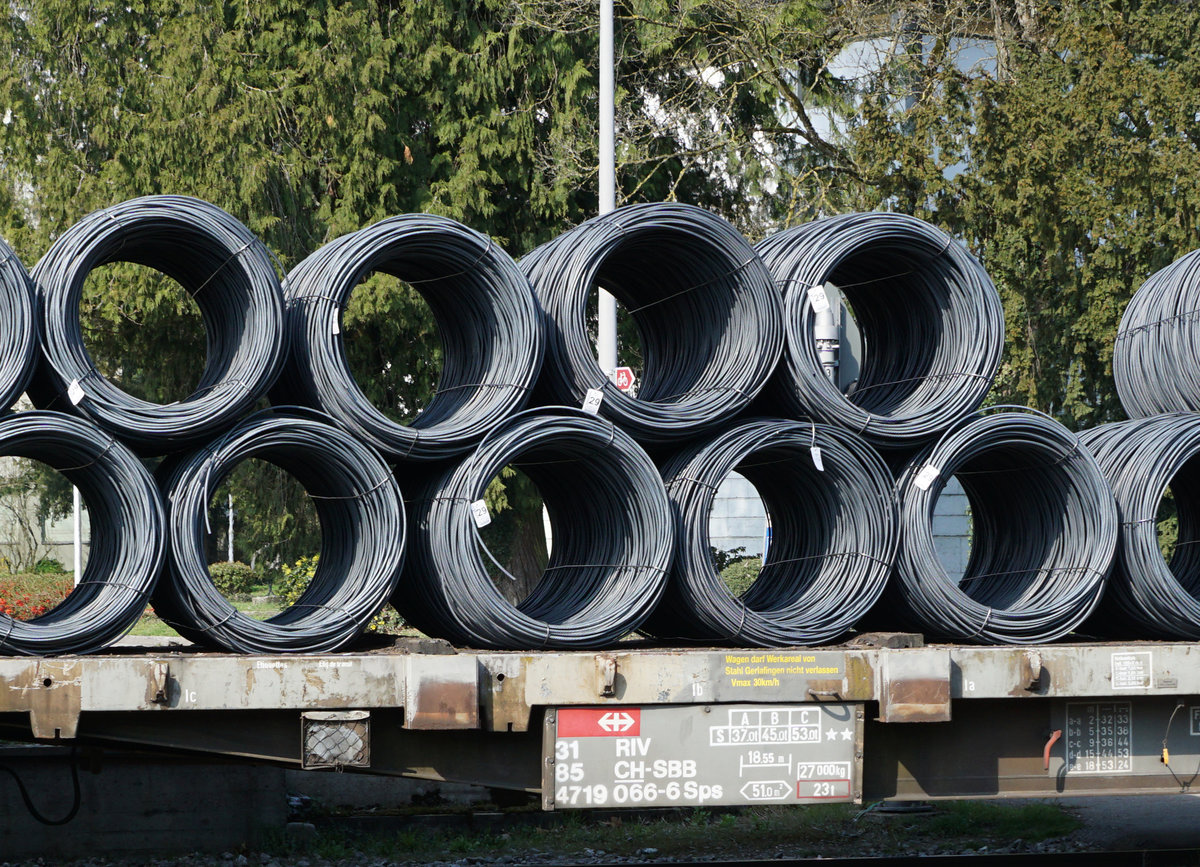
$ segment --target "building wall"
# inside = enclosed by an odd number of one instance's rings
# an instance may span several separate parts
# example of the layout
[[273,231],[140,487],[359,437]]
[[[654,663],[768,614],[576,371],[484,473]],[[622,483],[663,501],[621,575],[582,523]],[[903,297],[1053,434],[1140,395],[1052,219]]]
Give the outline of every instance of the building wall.
[[[31,542],[20,528],[16,515],[22,515],[22,521],[34,527],[35,558],[52,557],[58,560],[67,571],[72,571],[74,559],[74,522],[71,514],[60,520],[39,521],[37,514],[38,503],[36,494],[0,494],[0,557],[15,567],[22,558],[22,553],[30,549]],[[21,470],[14,456],[0,457],[0,480],[13,476]],[[81,536],[83,544],[83,562],[86,566],[90,528],[86,507],[81,511]]]

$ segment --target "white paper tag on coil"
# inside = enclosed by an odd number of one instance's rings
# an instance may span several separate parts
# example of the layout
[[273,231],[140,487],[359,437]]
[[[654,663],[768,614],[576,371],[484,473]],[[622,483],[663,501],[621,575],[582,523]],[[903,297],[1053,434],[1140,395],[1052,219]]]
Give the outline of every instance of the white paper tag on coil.
[[582,405],[583,411],[593,415],[597,415],[603,399],[603,390],[594,388],[588,390]]
[[816,469],[820,472],[824,471],[822,452],[821,448],[818,446],[812,446],[810,449],[813,463]]
[[85,393],[78,379],[73,379],[69,385],[67,395],[72,405],[77,405],[83,400]]
[[337,309],[333,309],[331,317],[331,333],[334,335],[340,335],[340,311]]
[[814,285],[808,289],[809,300],[814,312],[819,313],[827,311],[831,308],[824,285]]
[[936,466],[931,464],[927,464],[918,472],[912,483],[920,490],[925,491],[929,489],[933,483],[940,475],[940,469]]
[[486,526],[491,523],[490,513],[485,500],[481,499],[471,503],[470,508],[477,527],[481,528]]

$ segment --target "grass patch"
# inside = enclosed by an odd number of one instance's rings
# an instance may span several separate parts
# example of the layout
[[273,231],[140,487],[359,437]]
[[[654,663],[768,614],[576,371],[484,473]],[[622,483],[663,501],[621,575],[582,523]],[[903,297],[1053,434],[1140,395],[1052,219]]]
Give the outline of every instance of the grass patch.
[[[265,619],[279,613],[284,606],[279,602],[253,602],[254,598],[267,596],[269,588],[266,584],[252,586],[247,593],[235,595],[231,602],[237,610],[257,619]],[[128,634],[132,636],[150,636],[169,637],[178,636],[177,632],[154,613],[152,608],[148,608],[134,627]]]
[[178,633],[153,613],[152,609],[148,608],[127,635],[135,636],[178,637]]
[[983,801],[964,801],[939,804],[935,815],[928,820],[929,831],[947,836],[1001,839],[1022,839],[1036,842],[1066,835],[1082,827],[1082,823],[1074,816],[1053,803],[1040,802],[1012,805]]

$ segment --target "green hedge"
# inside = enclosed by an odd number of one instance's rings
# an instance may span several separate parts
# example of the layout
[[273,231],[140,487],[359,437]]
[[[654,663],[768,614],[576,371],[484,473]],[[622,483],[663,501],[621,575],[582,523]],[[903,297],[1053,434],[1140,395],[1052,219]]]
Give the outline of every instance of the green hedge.
[[262,583],[262,579],[259,573],[246,564],[234,561],[213,563],[209,568],[209,572],[216,587],[222,594],[228,597],[248,594],[253,587]]

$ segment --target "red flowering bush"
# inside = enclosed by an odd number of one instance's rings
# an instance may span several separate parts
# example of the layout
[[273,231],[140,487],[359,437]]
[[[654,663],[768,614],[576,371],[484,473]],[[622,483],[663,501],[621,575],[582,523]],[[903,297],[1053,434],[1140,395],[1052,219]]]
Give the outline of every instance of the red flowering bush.
[[0,613],[22,620],[26,620],[42,615],[60,603],[73,590],[73,576],[67,572],[56,574],[19,574],[0,577]]

